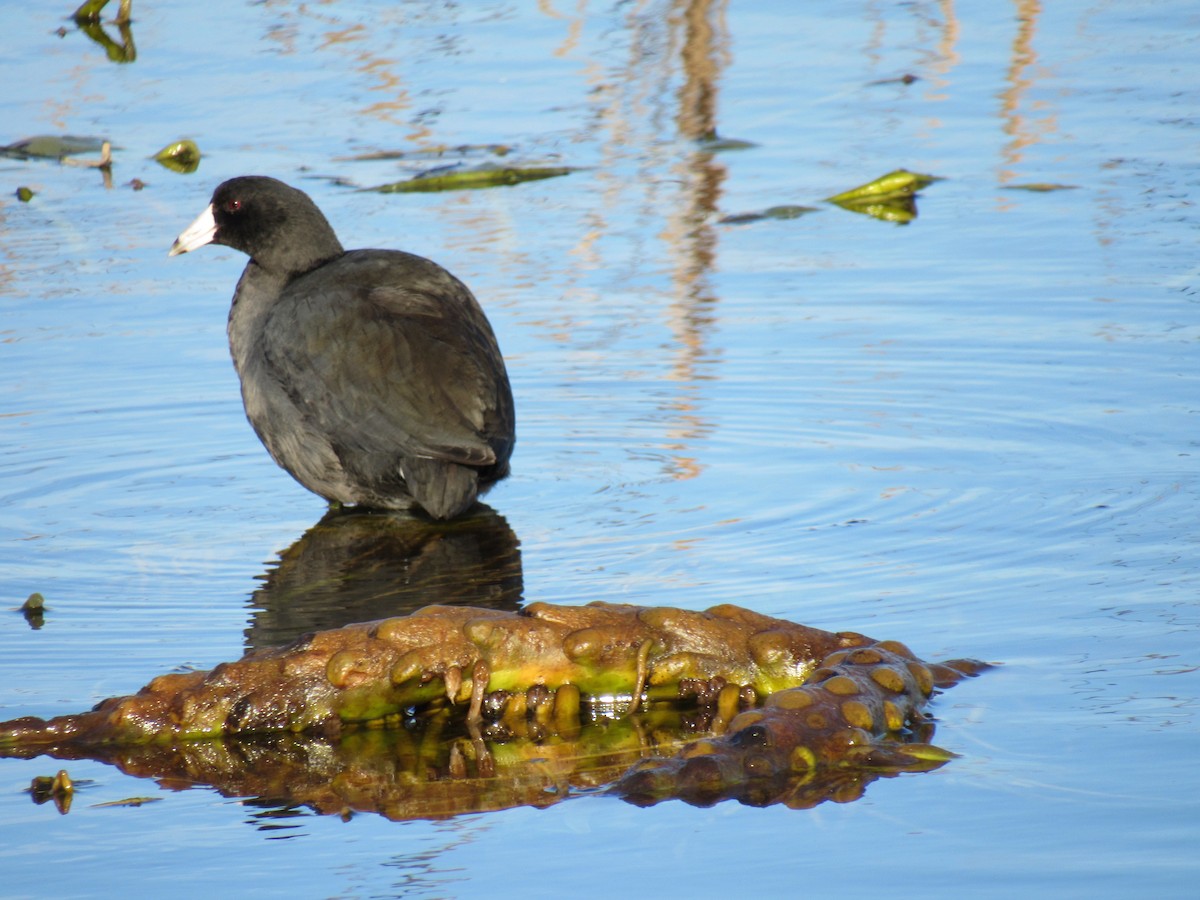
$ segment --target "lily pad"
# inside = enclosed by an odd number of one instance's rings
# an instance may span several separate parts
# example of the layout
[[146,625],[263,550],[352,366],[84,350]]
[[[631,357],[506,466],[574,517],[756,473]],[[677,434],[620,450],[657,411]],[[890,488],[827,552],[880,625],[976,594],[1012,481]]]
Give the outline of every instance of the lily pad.
[[579,170],[572,167],[533,166],[527,167],[506,167],[487,165],[469,168],[439,167],[406,180],[372,187],[363,190],[384,193],[433,192],[468,189],[477,189],[513,185],[523,182],[563,176]]
[[197,145],[194,141],[185,139],[170,144],[160,150],[153,158],[158,163],[169,170],[182,174],[189,174],[196,171],[200,165],[201,154]]
[[761,211],[737,214],[726,216],[719,220],[718,224],[745,224],[770,219],[784,220],[798,218],[809,213],[818,212],[818,208],[798,205],[782,205],[770,207]]

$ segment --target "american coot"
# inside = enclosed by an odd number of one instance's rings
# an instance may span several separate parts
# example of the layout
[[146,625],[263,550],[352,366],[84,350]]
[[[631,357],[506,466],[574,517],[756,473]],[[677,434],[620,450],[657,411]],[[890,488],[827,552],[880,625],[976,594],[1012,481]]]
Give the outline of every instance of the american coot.
[[420,508],[438,520],[463,514],[490,485],[506,476],[515,439],[514,407],[507,373],[495,336],[477,300],[463,283],[433,261],[394,249],[345,251],[327,220],[306,194],[270,177],[250,176],[227,180],[215,190],[210,204],[171,246],[172,257],[210,243],[227,245],[251,256],[235,290],[227,330],[248,419],[276,462],[310,490],[332,502],[384,509]]

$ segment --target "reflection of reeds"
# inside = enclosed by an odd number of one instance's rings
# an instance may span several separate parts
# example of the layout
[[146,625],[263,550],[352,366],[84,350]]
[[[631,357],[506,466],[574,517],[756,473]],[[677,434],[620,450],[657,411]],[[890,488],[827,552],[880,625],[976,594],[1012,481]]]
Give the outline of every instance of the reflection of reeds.
[[[624,114],[642,112],[645,125],[661,128],[664,100],[674,97],[674,135],[656,134],[646,145],[667,148],[672,155],[669,180],[652,172],[640,180],[648,194],[648,215],[666,220],[659,234],[672,261],[672,299],[663,314],[672,338],[670,379],[674,397],[659,404],[666,430],[664,447],[671,455],[666,469],[673,479],[684,480],[696,477],[704,468],[692,445],[711,430],[712,426],[698,411],[696,386],[714,357],[709,345],[717,299],[708,279],[715,263],[717,236],[711,223],[718,207],[726,169],[703,143],[717,134],[719,82],[728,60],[725,0],[677,0],[664,16],[631,15],[628,19],[631,37],[629,65],[623,70],[624,89],[614,92],[605,113],[611,135],[606,155],[617,159],[626,149],[629,134],[637,130]],[[663,205],[656,196],[664,184],[680,185],[675,201]],[[616,190],[627,191],[627,182],[612,182]],[[680,139],[688,143],[682,155],[677,156]],[[665,22],[666,34],[655,32]],[[620,102],[624,93],[631,102]],[[681,78],[674,91],[671,84]]]
[[1026,149],[1037,144],[1042,136],[1057,129],[1057,123],[1051,115],[1038,123],[1021,112],[1024,98],[1035,82],[1031,74],[1037,62],[1037,54],[1033,44],[1042,7],[1040,0],[1021,0],[1016,4],[1018,28],[1013,41],[1010,64],[1006,73],[1007,86],[1001,94],[1001,113],[1004,120],[1003,131],[1012,138],[1004,148],[1002,154],[1004,165],[997,178],[1002,184],[1011,180],[1016,174],[1011,170],[1021,163]]

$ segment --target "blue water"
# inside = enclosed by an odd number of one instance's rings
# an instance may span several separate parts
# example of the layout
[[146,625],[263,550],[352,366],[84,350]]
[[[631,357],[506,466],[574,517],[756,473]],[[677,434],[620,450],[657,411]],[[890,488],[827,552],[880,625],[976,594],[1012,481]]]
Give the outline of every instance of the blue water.
[[[302,808],[285,821],[203,787],[178,792],[89,761],[67,765],[80,787],[69,815],[29,802],[29,780],[61,767],[55,760],[0,760],[0,896],[96,897],[131,889],[176,895],[514,897],[609,896],[616,887],[671,897],[901,889],[933,897],[1191,897],[1200,871],[1200,770],[1195,765],[1200,705],[1200,17],[1188,3],[1008,5],[789,3],[244,3],[216,0],[203,5],[134,4],[136,62],[119,65],[54,10],[1,6],[0,143],[49,132],[107,136],[116,147],[111,189],[95,170],[0,158],[0,609],[42,591],[50,609],[36,632],[18,612],[0,616],[0,718],[75,712],[169,671],[237,658],[268,615],[262,588],[281,554],[322,517],[323,504],[274,467],[244,420],[225,343],[224,318],[243,257],[219,247],[168,260],[165,250],[226,176],[269,173],[309,190],[350,246],[396,246],[434,258],[462,277],[483,301],[505,351],[517,399],[519,438],[513,476],[488,496],[519,541],[523,600],[579,603],[597,599],[696,608],[728,601],[809,624],[902,640],[925,658],[975,656],[1004,664],[937,699],[937,743],[962,755],[935,773],[874,782],[860,801],[801,810],[667,803],[647,810],[598,797],[435,822],[323,817]],[[347,189],[401,179],[429,161],[352,161],[359,153],[487,144],[511,146],[506,162],[580,166],[568,177],[485,191],[387,196]],[[821,199],[901,167],[944,177],[922,192],[915,221],[899,226],[823,204]],[[206,154],[192,176],[161,170],[149,156],[185,136]],[[719,225],[720,218],[788,203],[820,210],[796,219]],[[694,139],[707,125],[755,147],[705,154]],[[94,806],[133,795],[157,799],[138,808]],[[1017,189],[1032,182],[1073,186],[1043,193]]]

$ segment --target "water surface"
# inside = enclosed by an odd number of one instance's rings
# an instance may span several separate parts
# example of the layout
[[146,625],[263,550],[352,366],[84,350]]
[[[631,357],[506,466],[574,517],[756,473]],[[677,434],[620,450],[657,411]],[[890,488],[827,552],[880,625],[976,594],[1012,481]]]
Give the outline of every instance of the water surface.
[[[488,496],[499,518],[488,548],[453,558],[492,562],[487,589],[496,603],[616,601],[700,608],[727,601],[812,625],[902,640],[926,658],[973,656],[1005,663],[937,700],[938,743],[962,755],[937,773],[875,782],[861,801],[806,810],[667,804],[644,810],[602,797],[434,822],[281,814],[200,788],[178,792],[87,761],[68,766],[81,788],[66,817],[22,792],[57,762],[0,760],[0,896],[104,896],[137,881],[148,892],[221,889],[261,896],[598,896],[614,872],[644,895],[790,894],[892,885],[934,896],[1190,896],[1197,876],[1200,498],[1198,15],[1186,4],[1020,3],[968,10],[952,4],[633,3],[214,3],[197,6],[134,5],[136,61],[120,64],[52,10],[1,9],[4,143],[41,132],[102,135],[117,146],[111,188],[95,170],[0,158],[0,363],[6,398],[0,413],[0,607],[41,590],[50,608],[40,631],[15,612],[0,619],[0,718],[75,712],[173,669],[211,666],[286,633],[393,602],[386,589],[358,608],[288,566],[289,552],[323,517],[324,506],[273,465],[244,420],[223,334],[227,305],[244,258],[220,247],[168,261],[165,251],[223,178],[258,171],[310,191],[350,246],[396,246],[437,259],[473,286],[493,321],[514,382],[520,431],[513,476]],[[569,177],[487,191],[402,195],[352,192],[425,168],[434,147],[507,145],[511,161],[581,167]],[[821,199],[899,167],[938,175],[907,226],[842,211]],[[147,158],[185,136],[206,154],[196,174],[174,175]],[[444,578],[410,583],[384,566],[375,573],[401,603],[458,590]],[[818,208],[802,218],[721,225],[721,218],[788,203]],[[710,128],[755,146],[711,153],[700,139]],[[384,150],[422,151],[417,159],[362,162],[350,157]],[[136,809],[93,806],[130,795],[160,798]]]

